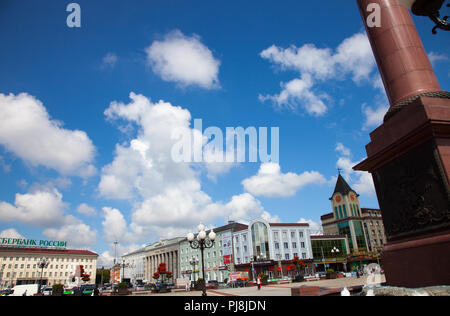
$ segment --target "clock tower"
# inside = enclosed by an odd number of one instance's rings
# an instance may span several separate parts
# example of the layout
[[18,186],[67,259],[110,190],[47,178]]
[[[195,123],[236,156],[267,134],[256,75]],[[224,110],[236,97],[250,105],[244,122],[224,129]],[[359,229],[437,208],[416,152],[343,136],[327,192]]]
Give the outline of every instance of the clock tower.
[[350,217],[361,217],[361,212],[359,200],[359,195],[350,187],[341,174],[339,174],[334,192],[330,199],[335,220],[338,220]]

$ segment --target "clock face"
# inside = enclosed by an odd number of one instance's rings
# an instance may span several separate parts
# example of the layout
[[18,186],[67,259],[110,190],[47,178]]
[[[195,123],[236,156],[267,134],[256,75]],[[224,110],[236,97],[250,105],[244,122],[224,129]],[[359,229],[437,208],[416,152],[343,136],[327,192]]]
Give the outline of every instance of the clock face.
[[340,203],[342,200],[341,196],[339,195],[338,194],[335,198],[335,201],[338,203]]

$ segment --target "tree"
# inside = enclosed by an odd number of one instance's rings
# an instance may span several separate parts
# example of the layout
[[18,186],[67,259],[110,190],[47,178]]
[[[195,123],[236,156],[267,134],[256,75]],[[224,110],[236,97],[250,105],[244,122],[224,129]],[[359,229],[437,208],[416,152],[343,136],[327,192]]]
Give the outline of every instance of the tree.
[[295,270],[299,273],[306,268],[307,265],[306,264],[303,260],[299,259],[300,258],[296,256],[292,261],[293,265],[297,268]]
[[166,279],[170,279],[173,277],[173,273],[167,270],[166,265],[166,263],[160,263],[158,267],[158,268],[157,272],[154,273],[153,278],[157,280],[158,280],[160,277],[163,283],[165,280]]

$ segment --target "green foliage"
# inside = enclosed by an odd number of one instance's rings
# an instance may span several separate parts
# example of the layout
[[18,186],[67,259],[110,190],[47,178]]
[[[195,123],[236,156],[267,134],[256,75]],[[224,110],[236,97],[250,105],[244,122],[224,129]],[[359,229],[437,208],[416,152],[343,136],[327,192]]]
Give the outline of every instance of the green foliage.
[[127,283],[122,282],[122,284],[121,282],[118,286],[119,289],[127,289],[128,287]]
[[327,273],[334,273],[335,272],[334,269],[330,269],[332,268],[328,269],[327,268]]

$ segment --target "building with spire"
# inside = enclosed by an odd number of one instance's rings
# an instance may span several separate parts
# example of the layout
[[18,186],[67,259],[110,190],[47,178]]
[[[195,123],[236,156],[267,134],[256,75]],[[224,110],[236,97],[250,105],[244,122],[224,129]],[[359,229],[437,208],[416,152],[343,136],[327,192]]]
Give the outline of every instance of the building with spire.
[[369,261],[378,260],[380,254],[383,246],[386,242],[386,238],[381,213],[379,209],[360,208],[359,194],[351,188],[342,175],[339,173],[334,191],[330,199],[332,209],[331,213],[321,216],[324,235],[335,235],[346,236],[348,240],[349,261],[353,260],[360,263]]

